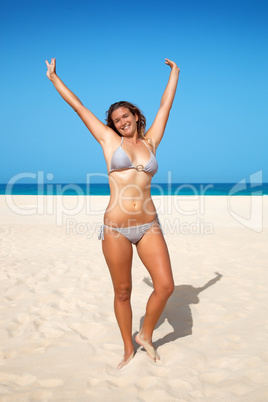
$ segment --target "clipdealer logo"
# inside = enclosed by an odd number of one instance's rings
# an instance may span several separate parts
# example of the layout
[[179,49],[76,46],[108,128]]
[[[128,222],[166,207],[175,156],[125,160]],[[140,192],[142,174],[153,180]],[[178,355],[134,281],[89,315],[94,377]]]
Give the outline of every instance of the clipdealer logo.
[[[65,216],[73,216],[80,212],[85,208],[87,215],[98,215],[104,212],[105,207],[101,205],[96,206],[91,203],[91,197],[74,197],[71,207],[64,204],[64,196],[68,190],[72,190],[75,195],[85,195],[84,189],[76,184],[61,184],[45,183],[45,175],[43,171],[38,171],[37,174],[32,172],[22,172],[12,177],[7,184],[5,193],[6,203],[10,210],[20,215],[55,215],[56,225],[61,227]],[[234,185],[227,196],[227,210],[231,217],[245,227],[256,232],[261,232],[263,229],[263,194],[262,190],[263,178],[263,171],[259,170],[249,176],[249,184],[244,178]],[[13,186],[20,180],[26,178],[34,179],[37,186],[37,196],[33,205],[28,206],[22,205],[17,205],[13,196]],[[185,215],[193,215],[197,213],[197,209],[189,210],[184,210],[181,204],[183,201],[181,197],[164,197],[156,209],[165,215],[166,211],[169,215],[174,208],[179,213]],[[200,186],[201,192],[199,197],[198,190],[192,185],[187,185],[183,184],[176,189],[175,195],[179,195],[181,189],[186,187],[190,189],[192,193],[191,201],[198,201],[199,205],[198,210],[201,215],[205,215],[205,197],[203,197],[208,188],[213,187],[213,185]],[[90,187],[91,177],[100,176],[107,177],[106,174],[87,174],[86,187],[86,195],[91,195]],[[249,195],[242,204],[234,202],[236,198],[243,190],[249,190]],[[47,173],[46,178],[49,182],[55,177],[52,173]],[[55,199],[44,196],[44,189],[46,185],[46,195],[51,195],[56,194]],[[164,195],[164,191],[159,184],[157,185],[160,195]],[[197,223],[203,233],[203,222],[202,220]],[[184,223],[180,222],[180,226],[183,231],[187,229]],[[168,183],[172,184],[170,175]],[[205,228],[205,232],[209,231],[209,228]],[[118,194],[119,190],[114,186]]]
[[[233,186],[228,195],[227,200],[228,206],[228,210],[231,216],[238,222],[245,227],[250,229],[256,232],[261,232],[263,229],[263,208],[262,185],[263,181],[262,170],[261,170],[254,173],[249,176],[249,184],[247,185],[245,177]],[[234,197],[239,195],[238,193],[247,189],[250,189],[250,206],[247,211],[238,210],[231,202],[234,201]]]

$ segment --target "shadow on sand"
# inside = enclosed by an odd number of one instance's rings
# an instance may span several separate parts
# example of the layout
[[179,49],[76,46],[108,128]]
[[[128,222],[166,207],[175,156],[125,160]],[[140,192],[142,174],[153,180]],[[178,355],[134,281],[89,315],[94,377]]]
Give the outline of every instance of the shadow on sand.
[[[173,331],[155,342],[154,343],[155,349],[164,344],[173,341],[181,337],[184,337],[192,334],[193,321],[190,306],[190,304],[195,304],[199,303],[198,295],[221,279],[222,275],[216,272],[215,271],[216,276],[205,284],[204,286],[196,288],[190,285],[181,285],[175,286],[175,290],[169,299],[163,312],[156,326],[158,328],[167,320],[172,327]],[[150,278],[144,278],[144,282],[149,286],[153,288]],[[144,316],[140,319],[140,329],[142,326]]]

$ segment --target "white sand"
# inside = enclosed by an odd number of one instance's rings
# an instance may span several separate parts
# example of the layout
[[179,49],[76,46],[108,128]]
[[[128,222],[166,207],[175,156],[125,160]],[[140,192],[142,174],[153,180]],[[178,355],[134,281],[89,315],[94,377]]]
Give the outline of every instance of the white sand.
[[[154,340],[161,358],[159,363],[152,362],[141,348],[130,364],[121,370],[115,369],[123,353],[123,346],[113,311],[113,292],[110,277],[101,250],[101,243],[97,238],[97,232],[102,220],[108,197],[60,197],[12,196],[6,201],[5,196],[0,196],[0,279],[0,345],[0,401],[219,401],[268,401],[268,352],[267,343],[268,321],[268,285],[267,280],[268,258],[268,197],[232,197],[228,210],[228,197],[155,197],[171,256],[176,288],[156,328]],[[151,288],[146,270],[134,253],[133,270],[133,335],[138,331]],[[24,217],[26,209],[33,214]],[[39,213],[34,210],[38,203]]]

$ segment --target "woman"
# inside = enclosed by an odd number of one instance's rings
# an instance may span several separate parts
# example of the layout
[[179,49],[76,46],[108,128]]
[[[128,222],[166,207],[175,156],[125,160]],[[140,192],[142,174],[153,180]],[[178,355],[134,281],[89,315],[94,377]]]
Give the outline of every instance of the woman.
[[101,229],[102,248],[112,279],[114,290],[114,310],[124,344],[124,357],[117,367],[122,369],[134,356],[134,349],[132,339],[132,312],[130,303],[132,284],[131,276],[132,256],[133,252],[132,244],[136,245],[138,255],[150,274],[153,283],[154,289],[148,301],[143,325],[135,339],[138,344],[144,347],[150,358],[156,361],[160,358],[153,346],[152,339],[153,331],[170,295],[174,291],[174,286],[168,250],[162,233],[150,192],[151,180],[157,169],[155,154],[163,135],[175,94],[180,70],[173,61],[165,58],[165,62],[171,69],[169,80],[161,100],[160,107],[152,125],[145,135],[145,128],[146,120],[138,108],[127,102],[118,102],[112,105],[107,113],[107,125],[103,124],[93,113],[86,108],[76,96],[65,85],[56,74],[56,60],[51,58],[51,64],[46,61],[48,77],[64,100],[73,108],[102,147],[109,174],[110,194],[110,201],[104,216],[104,224]]

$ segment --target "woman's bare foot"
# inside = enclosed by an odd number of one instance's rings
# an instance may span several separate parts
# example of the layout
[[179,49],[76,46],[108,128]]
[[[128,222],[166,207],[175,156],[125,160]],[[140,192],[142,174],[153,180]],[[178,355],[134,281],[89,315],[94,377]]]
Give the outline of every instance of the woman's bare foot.
[[129,363],[133,358],[135,353],[134,352],[134,351],[129,354],[125,353],[123,360],[118,364],[117,369],[120,369]]
[[160,357],[154,347],[151,340],[144,340],[144,338],[142,334],[140,333],[138,333],[135,338],[136,342],[143,347],[146,351],[149,357],[154,361],[160,360]]

